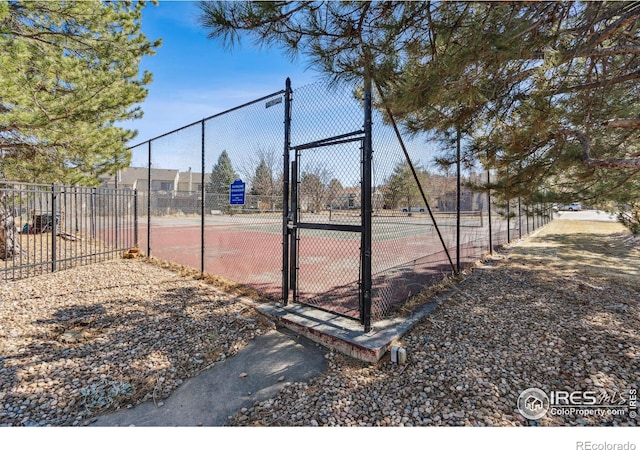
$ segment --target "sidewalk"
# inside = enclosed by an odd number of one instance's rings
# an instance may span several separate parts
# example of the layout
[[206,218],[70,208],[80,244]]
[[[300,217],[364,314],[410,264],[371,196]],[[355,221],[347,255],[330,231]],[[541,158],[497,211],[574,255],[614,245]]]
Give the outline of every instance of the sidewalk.
[[122,426],[224,426],[229,416],[257,401],[262,401],[275,396],[285,383],[302,382],[322,373],[326,367],[325,350],[317,344],[300,337],[285,329],[277,329],[257,338],[233,357],[217,364],[185,382],[168,398],[156,404],[148,402],[129,409],[98,417],[92,426],[97,427]]

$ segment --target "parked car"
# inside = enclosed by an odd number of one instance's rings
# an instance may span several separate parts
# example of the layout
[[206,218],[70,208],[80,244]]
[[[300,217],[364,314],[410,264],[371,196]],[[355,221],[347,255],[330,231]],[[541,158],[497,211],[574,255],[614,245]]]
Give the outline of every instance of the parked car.
[[565,211],[578,211],[582,210],[582,204],[579,202],[574,202],[567,205],[561,206],[558,210]]
[[412,212],[426,212],[426,208],[424,207],[411,207],[410,209],[406,207],[404,207],[400,209],[403,213]]

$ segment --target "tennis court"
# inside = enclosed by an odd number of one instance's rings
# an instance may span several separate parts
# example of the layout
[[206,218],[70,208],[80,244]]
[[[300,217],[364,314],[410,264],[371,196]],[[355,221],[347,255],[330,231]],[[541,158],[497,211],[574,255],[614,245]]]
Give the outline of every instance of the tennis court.
[[[280,299],[282,291],[282,218],[274,213],[261,214],[207,215],[204,221],[205,227],[201,230],[200,216],[164,217],[151,217],[150,249],[151,255],[194,268],[200,268],[203,254],[205,271],[254,288],[268,296]],[[372,271],[374,282],[373,311],[386,311],[451,273],[451,266],[429,214],[416,213],[409,215],[393,214],[381,212],[372,218]],[[299,274],[298,289],[300,298],[303,302],[320,306],[327,305],[345,315],[358,318],[358,288],[361,280],[360,253],[360,234],[344,231],[299,229],[298,260],[297,269]],[[479,212],[461,217],[460,257],[463,264],[470,263],[483,257],[489,250],[489,230],[487,218]],[[455,214],[434,214],[442,236],[455,263],[456,221]],[[357,214],[335,213],[303,214],[301,218],[306,222],[358,223],[360,219]],[[492,231],[496,240],[505,231],[506,221],[492,218]],[[147,246],[146,222],[140,221],[141,249]]]

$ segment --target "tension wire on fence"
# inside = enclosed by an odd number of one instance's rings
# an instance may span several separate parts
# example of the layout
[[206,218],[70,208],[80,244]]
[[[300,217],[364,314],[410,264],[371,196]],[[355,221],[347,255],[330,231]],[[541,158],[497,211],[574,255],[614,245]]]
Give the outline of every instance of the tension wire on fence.
[[456,272],[456,267],[453,262],[440,230],[428,202],[421,183],[418,177],[411,159],[409,155],[394,117],[390,109],[386,105],[386,101],[383,93],[379,85],[375,83],[377,92],[379,94],[385,109],[390,119],[392,126],[414,178],[426,207],[443,248],[453,272]]

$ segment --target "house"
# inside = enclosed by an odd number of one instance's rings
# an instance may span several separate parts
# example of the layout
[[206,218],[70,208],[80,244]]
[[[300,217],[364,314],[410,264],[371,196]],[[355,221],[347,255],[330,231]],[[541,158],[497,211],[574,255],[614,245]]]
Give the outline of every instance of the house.
[[[460,193],[460,211],[481,211],[486,209],[485,204],[485,199],[486,195],[480,192],[476,192],[466,189],[462,189]],[[454,190],[453,192],[448,192],[442,195],[437,198],[437,209],[442,212],[456,211],[457,199],[457,194]]]
[[[357,209],[361,209],[361,188],[359,187],[347,187],[334,194],[329,200],[329,207],[334,210]],[[372,192],[372,208],[375,210],[382,209],[384,202],[382,191],[374,188]]]
[[[116,187],[116,178],[118,188],[124,188],[135,189],[139,191],[147,191],[149,187],[148,178],[150,169],[142,167],[129,167],[120,170],[113,176],[103,178],[103,186],[111,188]],[[172,169],[155,169],[151,168],[151,191],[161,191],[169,193],[175,192],[178,184],[178,177],[179,171]]]
[[[177,187],[176,191],[179,193],[194,193],[201,192],[202,188],[202,172],[193,172],[190,167],[187,172],[179,172],[178,176]],[[204,181],[205,185],[210,182],[211,173],[204,173]]]
[[[115,188],[117,183],[118,188],[126,188],[138,190],[140,200],[138,204],[140,214],[146,214],[148,205],[151,209],[152,214],[173,214],[177,213],[188,214],[199,214],[201,206],[202,172],[193,172],[190,167],[187,172],[181,172],[175,169],[167,169],[151,168],[151,195],[149,199],[145,200],[149,187],[149,169],[145,167],[128,167],[118,171],[116,176],[102,177],[102,187]],[[210,173],[205,173],[205,186],[211,175]]]

